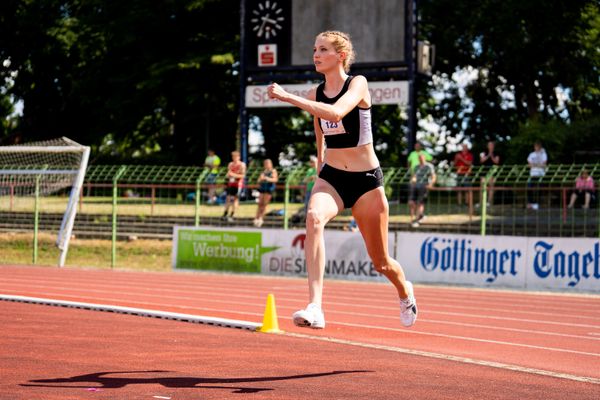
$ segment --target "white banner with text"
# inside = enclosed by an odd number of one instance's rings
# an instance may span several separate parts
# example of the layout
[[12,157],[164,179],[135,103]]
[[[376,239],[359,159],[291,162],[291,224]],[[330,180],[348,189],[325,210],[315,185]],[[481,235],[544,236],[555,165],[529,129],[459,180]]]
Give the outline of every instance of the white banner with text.
[[465,284],[481,287],[504,287],[525,288],[538,290],[557,289],[568,291],[587,291],[600,292],[600,239],[549,238],[465,235],[398,232],[397,237],[396,257],[405,269],[408,278],[418,282]]
[[[326,253],[325,276],[338,279],[382,281],[386,279],[376,271],[367,253],[362,236],[357,232],[350,232],[326,230],[324,235]],[[263,238],[266,242],[268,247],[277,249],[263,255],[262,264],[262,274],[286,276],[307,276],[304,248],[306,235],[304,230],[265,230]],[[393,249],[393,241],[390,237],[389,248]]]
[[[409,86],[408,81],[379,81],[377,82],[369,82],[369,91],[371,95],[373,105],[394,104],[405,107],[408,103],[408,98]],[[247,108],[278,107],[287,107],[292,106],[288,103],[269,98],[267,91],[267,85],[252,85],[246,87],[246,94],[245,99]],[[313,83],[299,84],[280,85],[287,91],[301,97],[306,98],[310,90],[317,85]]]
[[[469,235],[430,233],[390,232],[388,247],[391,254],[404,268],[407,278],[417,283],[458,284],[479,287],[503,287],[539,290],[559,290],[567,292],[600,292],[600,239],[582,238],[549,238]],[[307,275],[304,249],[306,236],[303,230],[225,228],[176,226],[174,230],[172,263],[174,268],[232,271],[270,275],[303,277]],[[384,277],[376,271],[367,253],[361,233],[330,230],[325,230],[326,263],[324,276],[339,279],[374,281],[387,281]]]

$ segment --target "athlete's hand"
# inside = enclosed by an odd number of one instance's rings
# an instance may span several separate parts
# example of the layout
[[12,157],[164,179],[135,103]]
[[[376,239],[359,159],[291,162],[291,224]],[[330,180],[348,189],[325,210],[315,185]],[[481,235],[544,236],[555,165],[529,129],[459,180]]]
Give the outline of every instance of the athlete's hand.
[[286,95],[288,94],[281,86],[276,83],[273,83],[269,85],[268,90],[269,97],[273,99],[285,100]]

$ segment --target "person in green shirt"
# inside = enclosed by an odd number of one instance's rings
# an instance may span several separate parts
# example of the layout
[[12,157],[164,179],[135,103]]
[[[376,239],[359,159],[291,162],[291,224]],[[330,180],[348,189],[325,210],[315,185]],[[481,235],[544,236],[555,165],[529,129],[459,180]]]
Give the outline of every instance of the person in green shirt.
[[305,177],[303,181],[305,183],[306,187],[304,203],[304,209],[306,213],[312,190],[317,178],[317,157],[313,155],[314,156],[310,156],[310,162],[309,160],[310,165]]
[[216,179],[221,161],[219,156],[212,149],[208,149],[206,157],[204,163],[205,168],[209,168],[209,172],[206,178],[205,183],[209,184],[208,191],[208,203],[213,205],[216,201],[216,190],[215,185]]
[[417,141],[414,146],[414,150],[409,154],[408,159],[408,166],[411,173],[414,172],[415,168],[419,165],[419,156],[424,155],[426,162],[430,162],[433,158],[431,154],[424,150],[422,144]]

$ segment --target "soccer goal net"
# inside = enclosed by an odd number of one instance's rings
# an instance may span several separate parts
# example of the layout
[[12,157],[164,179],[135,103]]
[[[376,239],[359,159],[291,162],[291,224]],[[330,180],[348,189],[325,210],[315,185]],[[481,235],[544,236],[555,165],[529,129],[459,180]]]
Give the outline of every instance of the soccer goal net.
[[60,251],[58,265],[63,267],[65,262],[77,209],[77,205],[89,158],[90,148],[79,144],[65,137],[57,139],[7,146],[0,146],[0,196],[5,204],[1,209],[9,211],[15,210],[31,209],[27,204],[33,203],[34,213],[34,255],[37,251],[37,242],[39,207],[40,198],[56,195],[57,199],[53,208],[63,215],[58,232],[56,244]]

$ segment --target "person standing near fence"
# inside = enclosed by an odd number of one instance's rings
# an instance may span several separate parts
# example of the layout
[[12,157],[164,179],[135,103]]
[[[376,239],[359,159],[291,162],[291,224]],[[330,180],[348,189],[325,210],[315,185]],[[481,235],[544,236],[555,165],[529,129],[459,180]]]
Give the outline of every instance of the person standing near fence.
[[234,214],[237,210],[239,206],[239,198],[243,185],[246,172],[246,164],[241,159],[240,151],[233,151],[231,154],[232,160],[228,165],[228,170],[226,175],[227,181],[227,187],[226,189],[227,195],[224,212],[222,219],[226,220],[229,222],[233,222]]
[[263,226],[263,220],[267,207],[271,200],[275,191],[278,178],[278,172],[273,166],[272,159],[265,159],[263,163],[264,169],[260,175],[258,180],[259,188],[259,195],[256,216],[253,222],[254,226],[259,227]]
[[[486,151],[480,153],[480,164],[486,167],[486,174],[492,167],[500,165],[501,159],[499,154],[495,150],[495,142],[490,140],[487,144]],[[492,175],[487,180],[487,206],[493,205],[494,189],[495,179]],[[486,178],[482,176],[482,186],[484,183]]]
[[528,200],[527,209],[539,210],[539,187],[542,185],[540,181],[544,177],[548,160],[546,152],[539,140],[534,143],[534,151],[530,153],[527,159],[528,165],[530,169],[530,176],[528,180],[527,198]]
[[414,228],[418,227],[425,216],[425,206],[428,190],[432,188],[436,181],[436,175],[433,165],[427,162],[425,157],[422,153],[419,157],[419,163],[413,171],[410,184],[409,201],[409,205],[411,222],[411,226]]
[[324,82],[310,90],[306,98],[289,93],[274,82],[268,89],[269,97],[289,103],[313,115],[317,148],[318,164],[321,168],[310,198],[306,221],[305,255],[308,275],[309,293],[309,303],[306,308],[293,314],[293,321],[298,326],[320,329],[325,328],[325,320],[322,308],[322,297],[325,263],[324,226],[345,208],[350,208],[364,240],[367,250],[376,270],[386,276],[396,288],[400,301],[400,319],[404,326],[413,326],[417,317],[417,308],[412,284],[405,279],[404,271],[398,262],[391,258],[388,251],[388,234],[389,208],[383,186],[383,174],[374,150],[371,121],[371,98],[365,77],[348,75],[350,65],[354,58],[354,50],[348,34],[337,31],[325,31],[316,36],[313,51],[313,60],[316,71],[324,75]]
[[[473,154],[470,152],[467,144],[463,143],[461,151],[456,153],[454,160],[454,166],[456,169],[458,191],[457,189],[457,202],[459,206],[463,204],[462,198],[463,192],[460,188],[466,187],[470,187],[470,175],[473,163]],[[464,201],[465,204],[472,204],[472,191],[470,190],[465,192]]]
[[316,181],[317,177],[317,156],[311,155],[309,159],[309,167],[304,178],[303,182],[306,186],[304,201],[304,210],[305,216],[308,209],[308,205],[312,190]]
[[415,168],[419,165],[419,158],[422,154],[424,156],[426,161],[430,163],[433,159],[433,156],[425,150],[424,150],[421,142],[417,141],[414,145],[414,150],[410,152],[407,158],[407,165],[411,173],[413,173]]
[[215,185],[219,167],[220,167],[221,161],[220,157],[216,154],[214,150],[208,148],[207,155],[204,162],[205,169],[206,168],[209,170],[206,176],[205,183],[209,185],[207,194],[208,200],[208,204],[212,204],[216,203],[216,190]]

